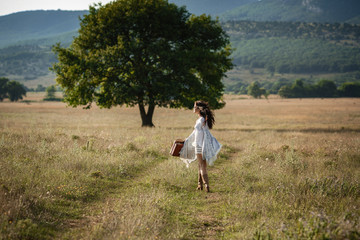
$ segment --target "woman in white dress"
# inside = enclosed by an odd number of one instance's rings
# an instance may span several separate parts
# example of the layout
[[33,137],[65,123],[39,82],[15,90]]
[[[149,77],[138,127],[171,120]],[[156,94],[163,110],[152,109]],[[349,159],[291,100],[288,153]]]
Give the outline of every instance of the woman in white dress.
[[200,117],[197,120],[193,131],[190,135],[185,141],[184,146],[180,153],[180,158],[188,165],[192,162],[196,160],[198,161],[198,190],[202,190],[205,185],[205,189],[208,193],[210,190],[207,169],[207,165],[212,166],[221,148],[221,144],[213,137],[209,130],[211,129],[215,123],[214,115],[209,106],[207,102],[201,101],[196,101],[194,104],[194,113]]

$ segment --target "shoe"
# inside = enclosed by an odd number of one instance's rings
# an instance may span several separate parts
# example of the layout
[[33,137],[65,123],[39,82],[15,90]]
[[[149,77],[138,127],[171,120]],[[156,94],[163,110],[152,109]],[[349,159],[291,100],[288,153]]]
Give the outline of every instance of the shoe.
[[206,192],[210,192],[209,184],[208,175],[209,174],[205,174],[202,176],[205,187]]

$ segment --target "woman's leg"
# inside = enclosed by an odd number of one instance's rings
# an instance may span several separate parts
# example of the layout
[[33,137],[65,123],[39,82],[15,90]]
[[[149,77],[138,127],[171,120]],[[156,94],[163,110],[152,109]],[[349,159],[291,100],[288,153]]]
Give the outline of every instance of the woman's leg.
[[203,184],[201,172],[201,163],[202,162],[198,161],[198,183],[197,190],[203,190]]
[[197,158],[199,163],[200,163],[200,172],[202,179],[203,183],[205,184],[205,188],[207,192],[211,191],[209,189],[209,183],[207,171],[207,167],[206,160],[203,160],[202,158],[202,154],[197,154]]

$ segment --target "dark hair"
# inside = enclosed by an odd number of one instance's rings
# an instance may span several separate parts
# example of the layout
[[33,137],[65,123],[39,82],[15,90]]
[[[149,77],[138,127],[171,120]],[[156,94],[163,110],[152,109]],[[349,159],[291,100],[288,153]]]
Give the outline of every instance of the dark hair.
[[205,121],[210,129],[212,129],[213,125],[215,124],[215,120],[214,116],[215,116],[211,109],[210,108],[208,103],[204,101],[197,101],[196,100],[195,105],[200,111],[200,114],[203,118],[204,116]]

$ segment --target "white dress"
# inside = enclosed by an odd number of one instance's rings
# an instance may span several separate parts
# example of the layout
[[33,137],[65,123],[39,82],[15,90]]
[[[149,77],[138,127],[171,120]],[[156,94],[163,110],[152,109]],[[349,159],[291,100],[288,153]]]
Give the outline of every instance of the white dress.
[[188,167],[192,161],[197,160],[196,155],[197,153],[201,153],[204,159],[207,161],[208,165],[212,166],[214,162],[217,158],[217,154],[218,154],[222,146],[215,138],[210,132],[207,124],[205,124],[205,119],[201,116],[196,122],[195,126],[193,131],[188,138],[186,138],[184,145],[180,153],[180,159],[184,161]]

